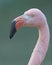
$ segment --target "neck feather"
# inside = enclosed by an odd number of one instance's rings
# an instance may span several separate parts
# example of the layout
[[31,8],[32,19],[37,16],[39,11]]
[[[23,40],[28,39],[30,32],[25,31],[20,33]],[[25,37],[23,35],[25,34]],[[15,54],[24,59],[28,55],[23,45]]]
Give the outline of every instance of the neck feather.
[[44,24],[47,24],[43,26],[45,27],[40,28],[39,31],[39,39],[38,39],[40,44],[41,43],[44,45],[42,45],[44,48],[45,51],[46,47],[48,47],[49,43],[50,36],[48,24],[46,23]]
[[46,53],[48,49],[50,36],[49,29],[47,22],[46,22],[44,26],[39,29],[39,37],[36,45],[34,49],[33,50],[30,60],[28,64],[29,65],[41,65],[41,64],[43,61],[46,55]]

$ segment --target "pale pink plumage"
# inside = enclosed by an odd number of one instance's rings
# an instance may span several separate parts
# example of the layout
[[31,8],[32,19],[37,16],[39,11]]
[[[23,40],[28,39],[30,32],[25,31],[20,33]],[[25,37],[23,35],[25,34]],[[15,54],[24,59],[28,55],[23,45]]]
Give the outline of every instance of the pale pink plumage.
[[[38,9],[34,8],[33,8],[25,12],[24,13],[24,14],[14,19],[16,21],[22,22],[23,22],[22,26],[31,26],[29,27],[33,26],[31,27],[37,27],[38,31],[39,31],[39,35],[35,48],[33,50],[32,54],[28,63],[28,65],[41,65],[41,64],[43,61],[46,55],[46,53],[48,49],[50,36],[49,29],[45,15]],[[16,27],[17,30],[20,26],[17,26],[18,24],[18,22],[17,22]]]

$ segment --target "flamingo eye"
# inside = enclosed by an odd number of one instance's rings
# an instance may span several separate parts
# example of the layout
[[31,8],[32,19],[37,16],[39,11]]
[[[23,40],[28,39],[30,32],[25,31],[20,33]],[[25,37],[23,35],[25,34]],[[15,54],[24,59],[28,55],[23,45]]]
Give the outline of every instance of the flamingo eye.
[[36,16],[34,15],[33,13],[32,17]]

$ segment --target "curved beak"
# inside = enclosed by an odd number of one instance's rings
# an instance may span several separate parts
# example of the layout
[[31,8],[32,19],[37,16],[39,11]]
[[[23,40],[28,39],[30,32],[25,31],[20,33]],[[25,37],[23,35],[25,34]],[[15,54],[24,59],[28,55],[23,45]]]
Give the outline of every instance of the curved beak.
[[11,25],[10,34],[10,36],[9,34],[10,39],[14,36],[17,30],[18,29],[23,26],[25,20],[23,16],[20,16],[16,18],[12,21]]
[[13,21],[11,24],[10,34],[9,38],[10,36],[10,39],[13,37],[17,30],[16,29],[16,21]]

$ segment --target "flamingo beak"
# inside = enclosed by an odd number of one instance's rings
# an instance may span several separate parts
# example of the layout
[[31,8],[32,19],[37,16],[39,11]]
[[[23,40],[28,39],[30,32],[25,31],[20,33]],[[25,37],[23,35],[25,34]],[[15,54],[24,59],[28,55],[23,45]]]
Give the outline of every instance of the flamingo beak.
[[18,17],[14,20],[13,20],[11,24],[10,34],[9,38],[10,36],[10,39],[13,37],[18,29],[23,26],[24,22],[24,20],[23,16],[20,16]]
[[11,24],[10,34],[9,38],[10,36],[10,39],[13,37],[17,30],[16,29],[15,24],[16,26],[16,21],[13,21]]

